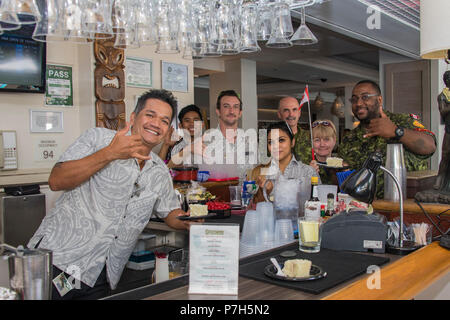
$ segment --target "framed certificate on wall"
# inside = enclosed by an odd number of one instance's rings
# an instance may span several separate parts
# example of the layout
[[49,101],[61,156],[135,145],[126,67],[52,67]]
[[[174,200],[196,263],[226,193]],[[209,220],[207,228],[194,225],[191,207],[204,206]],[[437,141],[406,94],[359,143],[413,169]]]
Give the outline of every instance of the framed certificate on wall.
[[126,85],[131,87],[148,88],[152,88],[152,60],[142,58],[132,57],[126,56],[126,66],[125,70],[126,76]]
[[48,111],[30,110],[30,132],[35,133],[51,133],[60,132],[58,133],[64,132],[63,121],[63,111]]
[[180,64],[166,62],[162,61],[162,88],[171,91],[188,92],[188,66]]

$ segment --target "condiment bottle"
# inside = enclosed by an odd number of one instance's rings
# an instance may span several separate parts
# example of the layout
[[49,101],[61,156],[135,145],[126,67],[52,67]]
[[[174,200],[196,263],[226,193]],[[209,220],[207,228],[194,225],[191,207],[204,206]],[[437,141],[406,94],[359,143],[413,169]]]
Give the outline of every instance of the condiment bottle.
[[306,219],[307,218],[311,218],[318,219],[320,218],[320,203],[318,197],[318,177],[311,177],[311,195],[309,201],[305,201],[305,210],[304,210]]
[[333,193],[329,193],[327,196],[327,207],[325,215],[327,216],[331,216],[334,215],[335,211],[334,206],[334,195]]
[[325,209],[325,205],[321,205],[320,211],[320,215],[322,218],[325,217],[326,213]]
[[154,282],[158,283],[167,280],[169,280],[169,273],[168,256],[164,253],[155,252],[156,261],[155,261]]
[[314,176],[312,177],[311,178],[311,193],[309,201],[319,202],[318,193],[318,177]]

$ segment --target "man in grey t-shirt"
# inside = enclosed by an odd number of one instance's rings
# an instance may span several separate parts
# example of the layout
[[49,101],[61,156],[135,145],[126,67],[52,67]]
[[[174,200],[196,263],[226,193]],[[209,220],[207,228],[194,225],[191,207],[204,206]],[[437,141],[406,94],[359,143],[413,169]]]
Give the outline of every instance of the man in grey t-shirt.
[[162,219],[170,226],[177,229],[189,229],[189,223],[180,221],[177,216],[187,214],[180,207],[175,194],[168,169],[157,155],[151,152],[152,148],[160,143],[169,128],[177,102],[170,92],[163,90],[151,90],[141,96],[126,128],[117,132],[103,128],[93,128],[88,130],[66,150],[52,170],[49,179],[49,185],[52,191],[65,191],[45,218],[28,244],[28,248],[45,248],[53,251],[54,277],[58,277],[56,283],[68,283],[65,278],[75,278],[75,283],[82,284],[64,295],[54,284],[53,299],[91,299],[100,298],[110,293],[109,288],[115,289],[119,281],[124,268],[136,244],[138,237],[145,227],[153,214]]

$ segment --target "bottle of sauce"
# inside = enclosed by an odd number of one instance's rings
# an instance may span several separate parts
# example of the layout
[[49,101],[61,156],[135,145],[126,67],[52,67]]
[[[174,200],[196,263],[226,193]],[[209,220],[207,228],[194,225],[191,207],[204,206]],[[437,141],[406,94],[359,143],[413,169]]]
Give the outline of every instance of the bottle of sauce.
[[318,219],[320,218],[320,202],[318,198],[318,177],[311,177],[311,193],[310,198],[309,200],[305,202],[305,218]]
[[320,215],[323,219],[326,215],[325,205],[321,205],[320,214]]
[[327,208],[325,214],[326,216],[330,217],[335,214],[334,201],[334,195],[333,193],[329,193],[327,196]]
[[311,193],[309,201],[319,202],[318,193],[318,177],[313,176],[312,178],[311,176]]

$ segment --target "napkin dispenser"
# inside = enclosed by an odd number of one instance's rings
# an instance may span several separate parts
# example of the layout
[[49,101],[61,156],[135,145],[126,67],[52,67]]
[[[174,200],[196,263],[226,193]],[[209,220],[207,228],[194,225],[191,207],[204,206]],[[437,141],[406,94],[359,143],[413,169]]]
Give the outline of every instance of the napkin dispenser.
[[329,218],[322,226],[322,240],[321,247],[334,250],[343,250],[365,252],[372,251],[375,253],[384,253],[388,227],[386,221],[385,217],[376,213],[369,214],[365,211],[357,210],[346,212],[344,211]]

